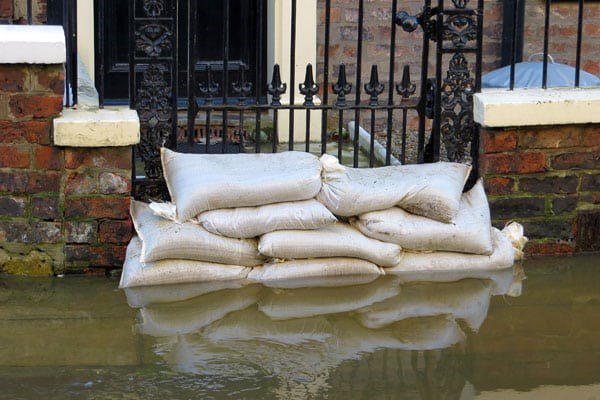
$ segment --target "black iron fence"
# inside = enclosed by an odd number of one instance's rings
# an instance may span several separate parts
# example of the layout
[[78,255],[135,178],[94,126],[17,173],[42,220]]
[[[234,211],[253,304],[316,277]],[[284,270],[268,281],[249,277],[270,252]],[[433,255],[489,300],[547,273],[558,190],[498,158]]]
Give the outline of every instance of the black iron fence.
[[[505,0],[502,45],[502,65],[510,65],[510,76],[509,87],[512,91],[515,87],[516,69],[515,65],[523,60],[523,49],[526,42],[525,29],[527,23],[526,14],[527,0]],[[575,45],[574,68],[572,86],[580,87],[582,56],[582,51],[585,5],[585,0],[575,0],[570,2],[573,6],[577,5],[577,17],[571,20],[573,26],[577,27],[576,36],[573,41]],[[550,55],[549,51],[551,38],[550,29],[553,23],[551,17],[553,6],[553,0],[544,0],[543,18],[544,22],[542,52],[543,59],[540,65],[541,85],[544,89],[548,88],[548,78]],[[564,2],[560,2],[562,6],[564,6]]]

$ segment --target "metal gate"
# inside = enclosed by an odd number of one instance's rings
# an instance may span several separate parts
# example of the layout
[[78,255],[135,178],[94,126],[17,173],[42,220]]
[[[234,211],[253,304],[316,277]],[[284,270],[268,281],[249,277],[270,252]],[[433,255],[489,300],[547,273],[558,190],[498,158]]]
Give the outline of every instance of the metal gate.
[[[129,77],[130,105],[138,111],[141,123],[141,142],[135,150],[134,192],[136,197],[162,199],[169,197],[162,176],[159,153],[162,146],[192,153],[216,153],[300,150],[318,153],[334,152],[339,158],[351,156],[349,164],[358,167],[361,153],[366,165],[390,164],[394,161],[407,162],[407,135],[417,135],[414,163],[433,162],[443,159],[477,164],[478,134],[472,115],[472,95],[480,88],[482,52],[483,0],[438,0],[435,4],[426,0],[420,13],[414,16],[401,10],[402,1],[390,0],[388,76],[386,82],[380,81],[378,65],[372,65],[369,71],[363,71],[364,46],[365,0],[355,0],[358,9],[355,63],[355,71],[349,73],[345,64],[332,65],[330,55],[333,0],[323,0],[324,18],[323,53],[320,77],[315,77],[315,66],[307,64],[303,80],[296,76],[294,67],[288,76],[281,76],[279,65],[274,65],[267,77],[260,52],[264,51],[266,0],[257,0],[255,37],[257,52],[254,76],[248,76],[243,65],[233,80],[230,71],[230,12],[233,0],[222,0],[222,64],[217,78],[212,66],[196,69],[199,58],[197,13],[202,12],[202,0],[188,0],[188,32],[178,32],[178,0],[129,0],[130,14],[129,34],[130,44]],[[421,66],[417,85],[412,81],[410,67],[397,65],[396,46],[398,27],[408,32],[422,30]],[[178,97],[178,38],[184,34],[188,43],[187,102]],[[291,3],[289,66],[296,65],[298,10],[304,2],[295,0],[273,0]],[[320,144],[311,143],[311,118],[320,118]],[[376,137],[376,115],[383,115],[386,122],[378,141]],[[367,144],[360,145],[361,124],[371,131]],[[343,126],[350,119],[355,120],[354,131],[347,139]],[[302,133],[295,130],[295,120],[304,118],[306,128]],[[408,113],[414,113],[418,121],[413,131],[408,121]],[[290,122],[284,128],[278,120],[283,112]],[[430,66],[436,72],[430,77]]]

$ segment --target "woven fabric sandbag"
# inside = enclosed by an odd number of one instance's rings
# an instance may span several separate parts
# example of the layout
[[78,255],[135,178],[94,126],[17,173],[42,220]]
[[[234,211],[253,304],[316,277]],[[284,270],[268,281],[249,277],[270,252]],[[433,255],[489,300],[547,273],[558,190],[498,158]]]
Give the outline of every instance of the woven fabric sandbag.
[[282,202],[304,200],[314,198],[321,188],[321,164],[317,157],[308,153],[296,152],[288,152],[272,154],[237,154],[215,155],[181,154],[162,148],[161,157],[165,179],[171,198],[176,206],[177,220],[181,222],[186,221],[205,211],[216,209],[255,206]]
[[233,238],[251,238],[260,236],[266,233],[281,230],[312,230],[337,222],[336,218],[326,207],[316,200],[312,199],[303,201],[279,203],[255,207],[247,207],[206,211],[191,221],[198,223],[209,232]]
[[140,258],[142,247],[142,242],[138,237],[134,237],[128,246],[119,287],[124,288],[159,285],[198,282],[233,281],[245,279],[252,268],[241,266],[225,265],[189,260],[164,260],[151,263],[141,263]]
[[347,224],[337,223],[315,230],[307,231],[293,230],[272,232],[261,236],[259,243],[259,252],[266,256],[279,259],[302,259],[336,257],[345,257],[363,259],[382,267],[395,266],[401,259],[401,249],[398,245],[381,241],[367,237],[355,228]]
[[338,257],[340,258],[327,258],[268,263],[260,267],[255,267],[248,275],[248,279],[253,282],[259,282],[266,286],[280,288],[323,287],[334,287],[365,284],[373,281],[386,272],[374,264],[364,260]]
[[151,262],[166,259],[182,259],[211,262],[225,264],[247,266],[253,266],[261,264],[265,259],[258,252],[256,239],[238,239],[228,238],[210,233],[198,225],[188,222],[181,224],[156,216],[147,204],[132,200],[131,207],[131,214],[134,226],[143,244],[141,253],[140,262]]
[[497,270],[511,267],[514,263],[515,255],[515,250],[511,242],[504,233],[495,228],[492,228],[492,235],[494,247],[494,252],[490,255],[483,255],[467,254],[452,252],[405,252],[400,262],[395,267],[386,269],[386,274],[402,273],[408,271],[445,271],[452,270],[456,271],[463,270]]
[[397,206],[412,213],[444,222],[452,222],[458,213],[463,188],[471,170],[470,165],[444,162],[428,164],[392,166],[377,168],[350,168],[343,166],[334,156],[322,155],[321,160],[323,167],[323,185],[317,199],[336,215],[345,217],[356,216],[369,212],[386,209]]
[[352,225],[359,229],[366,236],[387,242],[399,244],[404,249],[427,251],[444,251],[490,255],[493,249],[491,233],[491,220],[489,206],[481,179],[470,191],[462,195],[459,212],[452,225],[409,213],[397,207],[363,214],[352,220]]

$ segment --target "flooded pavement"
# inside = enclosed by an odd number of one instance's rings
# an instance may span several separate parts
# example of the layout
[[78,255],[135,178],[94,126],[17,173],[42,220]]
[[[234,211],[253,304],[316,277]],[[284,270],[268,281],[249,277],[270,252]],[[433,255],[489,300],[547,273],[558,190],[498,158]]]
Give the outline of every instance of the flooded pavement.
[[524,267],[476,275],[420,277],[440,282],[404,282],[390,275],[371,282],[341,282],[339,287],[283,289],[232,282],[118,290],[116,280],[96,278],[32,279],[0,277],[0,399],[297,399],[311,398],[348,399],[600,399],[600,255],[528,260]]

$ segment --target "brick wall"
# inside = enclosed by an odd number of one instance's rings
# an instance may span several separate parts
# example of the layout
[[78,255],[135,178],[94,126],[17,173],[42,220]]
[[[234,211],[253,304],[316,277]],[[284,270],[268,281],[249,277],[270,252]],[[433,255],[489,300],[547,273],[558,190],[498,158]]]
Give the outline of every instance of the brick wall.
[[62,110],[64,71],[62,65],[17,65],[0,65],[0,271],[19,274],[40,275],[83,272],[104,274],[107,269],[121,266],[126,244],[130,238],[132,230],[128,215],[129,197],[131,186],[131,147],[107,148],[60,148],[52,145],[51,131],[52,121]]
[[[27,0],[0,0],[0,22],[5,22],[17,24],[27,24]],[[32,0],[32,15],[34,24],[41,24],[46,23],[47,17],[47,0]]]
[[481,142],[480,174],[485,178],[494,223],[500,226],[509,220],[516,220],[524,224],[526,234],[531,240],[527,248],[528,254],[543,254],[572,253],[576,251],[600,251],[600,168],[600,125],[571,125],[567,126],[535,127],[531,128],[481,129]]

